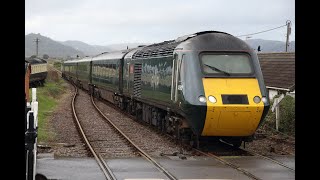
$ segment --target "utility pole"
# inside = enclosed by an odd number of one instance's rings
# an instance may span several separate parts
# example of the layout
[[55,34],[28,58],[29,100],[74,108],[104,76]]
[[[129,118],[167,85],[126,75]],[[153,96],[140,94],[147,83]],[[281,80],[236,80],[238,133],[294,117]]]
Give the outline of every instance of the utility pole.
[[38,58],[38,44],[40,40],[38,39],[40,38],[37,38],[33,41],[36,42],[36,55]]
[[286,47],[285,52],[289,51],[288,50],[289,44],[289,36],[291,33],[291,21],[289,20],[286,21],[287,29],[286,43]]

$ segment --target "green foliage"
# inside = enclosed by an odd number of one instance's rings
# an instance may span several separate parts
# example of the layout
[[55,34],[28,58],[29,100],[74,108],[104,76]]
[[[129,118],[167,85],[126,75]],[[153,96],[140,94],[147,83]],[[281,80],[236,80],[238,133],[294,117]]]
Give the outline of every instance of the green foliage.
[[43,59],[48,59],[49,57],[49,55],[45,54],[43,55]]
[[[292,97],[288,95],[286,95],[282,100],[279,105],[280,113],[280,118],[279,131],[287,134],[291,136],[295,136],[295,99]],[[265,120],[265,124],[273,128],[277,127],[276,126],[276,116],[275,111],[273,112],[271,111],[271,106],[267,115]],[[271,102],[271,105],[272,107],[273,102]]]
[[57,69],[60,70],[61,68],[61,62],[54,62],[53,66]]
[[[56,82],[52,81],[47,81],[43,87],[38,87],[37,90],[37,100],[39,104],[38,111],[38,141],[40,142],[47,141],[53,138],[54,138],[54,134],[51,134],[49,130],[48,123],[48,119],[51,115],[58,102],[59,99],[66,89],[65,82],[60,79]],[[31,97],[31,88],[29,91],[30,95],[30,99]],[[50,79],[50,75],[48,74],[49,79]]]
[[61,80],[58,73],[55,71],[48,71],[48,74],[46,80],[48,82],[52,82],[59,83]]
[[44,89],[42,90],[44,91],[43,94],[50,97],[57,98],[64,92],[64,89],[61,84],[61,80],[60,82],[47,82]]

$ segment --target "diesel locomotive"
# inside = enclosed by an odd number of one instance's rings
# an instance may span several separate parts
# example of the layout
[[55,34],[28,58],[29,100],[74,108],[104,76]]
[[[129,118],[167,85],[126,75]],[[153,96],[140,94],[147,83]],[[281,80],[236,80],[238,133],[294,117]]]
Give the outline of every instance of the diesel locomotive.
[[219,139],[227,142],[237,147],[241,145],[242,141],[251,141],[254,134],[266,115],[270,106],[268,94],[264,82],[258,58],[256,52],[243,41],[225,32],[211,31],[204,31],[180,37],[174,40],[121,51],[103,53],[96,56],[67,61],[62,64],[62,76],[92,94],[113,103],[124,111],[136,116],[137,120],[143,121],[155,127],[161,131],[167,133],[180,140],[189,142],[198,147],[201,142],[209,142]]

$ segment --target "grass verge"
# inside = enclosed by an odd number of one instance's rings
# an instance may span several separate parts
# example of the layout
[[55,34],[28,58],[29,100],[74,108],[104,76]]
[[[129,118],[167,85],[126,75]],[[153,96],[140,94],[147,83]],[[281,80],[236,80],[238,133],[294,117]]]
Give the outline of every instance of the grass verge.
[[[46,142],[54,138],[54,134],[50,131],[48,124],[49,118],[50,118],[52,113],[55,109],[57,105],[60,98],[64,93],[66,89],[65,82],[60,78],[56,75],[54,75],[53,74],[57,72],[51,71],[48,75],[46,83],[42,87],[38,87],[37,90],[37,100],[39,105],[38,110],[38,142]],[[31,94],[32,90],[30,89],[29,91],[30,97],[31,100]],[[52,75],[54,76],[48,77],[51,75]],[[57,78],[52,78],[52,77],[56,77]]]

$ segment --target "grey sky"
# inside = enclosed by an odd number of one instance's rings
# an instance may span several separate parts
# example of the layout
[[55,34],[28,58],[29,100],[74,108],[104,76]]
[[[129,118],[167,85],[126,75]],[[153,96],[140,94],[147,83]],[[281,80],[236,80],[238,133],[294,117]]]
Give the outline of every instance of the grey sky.
[[[25,0],[25,34],[34,33],[39,33],[43,35],[59,41],[74,40],[79,40],[94,45],[104,45],[120,43],[153,43],[176,38],[180,36],[206,30],[212,30],[223,31],[236,36],[239,35],[248,34],[274,28],[286,24],[286,20],[291,20],[292,24],[292,32],[290,36],[290,41],[295,40],[295,0],[186,0],[125,0],[45,0]],[[272,31],[251,36],[252,39],[263,39],[285,41],[286,37],[286,26]]]

